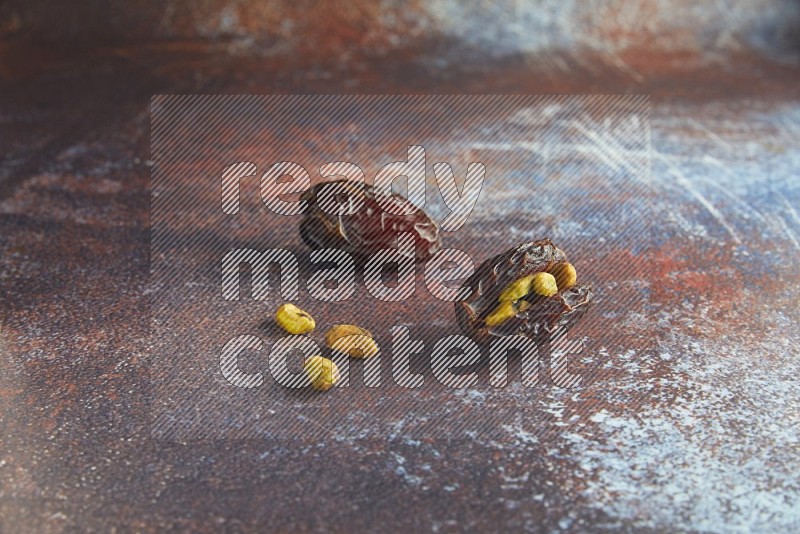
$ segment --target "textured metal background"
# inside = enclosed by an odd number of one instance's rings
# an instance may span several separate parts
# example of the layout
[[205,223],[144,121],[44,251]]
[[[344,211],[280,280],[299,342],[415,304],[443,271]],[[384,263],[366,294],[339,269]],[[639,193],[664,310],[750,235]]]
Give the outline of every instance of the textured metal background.
[[[7,1],[0,5],[0,245],[0,425],[0,528],[4,531],[157,530],[398,530],[525,529],[550,531],[612,528],[708,530],[797,530],[800,525],[798,339],[800,111],[798,104],[798,4],[790,1],[502,3],[467,9],[455,3],[239,3],[212,0],[200,3],[98,2],[83,8],[39,2]],[[148,277],[150,175],[149,104],[153,93],[594,93],[651,95],[652,170],[654,193],[650,311],[607,318],[628,339],[649,338],[655,349],[633,352],[624,343],[594,357],[613,368],[614,380],[597,389],[592,410],[573,420],[576,401],[545,396],[493,438],[425,439],[398,431],[382,436],[166,444],[151,440]],[[465,238],[493,254],[494,237],[477,232]],[[464,395],[463,408],[481,414],[480,399]]]

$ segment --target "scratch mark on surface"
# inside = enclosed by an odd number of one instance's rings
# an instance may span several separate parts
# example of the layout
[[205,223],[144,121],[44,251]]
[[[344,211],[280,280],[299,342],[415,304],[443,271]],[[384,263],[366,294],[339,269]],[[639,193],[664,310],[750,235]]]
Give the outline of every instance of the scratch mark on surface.
[[676,179],[679,185],[681,186],[705,208],[708,212],[730,235],[737,244],[741,245],[742,241],[733,228],[726,220],[720,211],[693,186],[691,182],[664,154],[654,151],[654,156],[666,164],[670,172]]
[[689,124],[693,125],[696,129],[704,132],[707,136],[707,137],[726,150],[731,153],[735,152],[731,144],[724,140],[718,135],[712,131],[696,119],[688,119]]
[[783,203],[787,209],[787,210],[791,215],[795,222],[795,223],[800,224],[800,218],[796,211],[786,198],[781,194],[778,195],[781,197]]
[[775,218],[783,229],[788,238],[792,242],[796,249],[800,250],[800,244],[792,231],[781,216],[776,214]]
[[[722,194],[728,198],[744,211],[750,212],[758,221],[766,224],[766,220],[763,214],[756,208],[733,193],[728,188],[714,180],[704,180],[704,183],[712,186]],[[731,168],[719,160],[709,155],[705,155],[703,161],[707,162],[721,169],[728,174],[732,175]]]
[[[591,141],[599,148],[596,152],[616,162],[622,167],[627,169],[636,177],[642,170],[642,166],[631,163],[632,158],[625,155],[631,153],[612,139],[604,139],[594,132],[589,130],[578,121],[574,121],[573,125],[575,129],[586,137]],[[642,153],[637,154],[641,159]]]
[[633,80],[639,84],[644,83],[645,79],[643,75],[638,72],[625,62],[615,52],[610,54],[605,54],[604,57],[608,59],[608,63],[630,76]]

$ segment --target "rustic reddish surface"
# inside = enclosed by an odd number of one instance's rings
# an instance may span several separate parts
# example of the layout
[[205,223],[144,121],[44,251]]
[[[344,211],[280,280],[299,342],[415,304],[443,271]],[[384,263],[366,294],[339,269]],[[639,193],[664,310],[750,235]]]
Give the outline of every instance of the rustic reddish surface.
[[[371,55],[358,47],[345,61],[336,56],[368,23],[374,12],[352,14],[352,25],[326,24],[326,12],[314,12],[308,25],[331,30],[309,53],[229,53],[236,41],[221,34],[198,40],[193,24],[174,22],[169,35],[151,35],[153,7],[131,21],[130,41],[106,38],[69,47],[36,45],[28,38],[58,27],[38,3],[29,12],[14,3],[1,6],[0,99],[0,251],[0,530],[11,532],[213,530],[452,530],[636,528],[730,529],[736,527],[789,529],[798,527],[798,333],[798,153],[800,68],[794,58],[745,47],[709,61],[702,50],[635,46],[620,53],[623,69],[601,51],[522,53],[492,60],[464,59],[458,44],[443,36]],[[617,93],[651,94],[655,193],[652,248],[646,259],[620,248],[611,249],[647,269],[651,300],[645,313],[616,316],[621,344],[595,356],[589,367],[610,366],[574,399],[543,390],[521,406],[499,394],[485,401],[514,415],[491,439],[424,437],[403,434],[355,436],[312,432],[304,439],[199,440],[188,444],[153,440],[150,421],[155,369],[150,355],[149,258],[149,101],[158,93]],[[459,243],[487,257],[505,247],[480,235],[459,235]],[[417,400],[396,391],[398,406],[435,408],[439,391]],[[461,406],[489,424],[502,417],[465,398]],[[419,313],[400,304],[386,314],[414,321]],[[356,412],[339,391],[330,406]],[[451,306],[434,303],[428,309],[446,314]],[[566,70],[551,67],[557,56],[568,62]],[[432,327],[435,338],[450,332],[447,327]],[[607,26],[606,38],[625,37]],[[85,22],[64,23],[67,33]],[[594,277],[613,275],[595,266]],[[434,69],[434,58],[450,58]]]

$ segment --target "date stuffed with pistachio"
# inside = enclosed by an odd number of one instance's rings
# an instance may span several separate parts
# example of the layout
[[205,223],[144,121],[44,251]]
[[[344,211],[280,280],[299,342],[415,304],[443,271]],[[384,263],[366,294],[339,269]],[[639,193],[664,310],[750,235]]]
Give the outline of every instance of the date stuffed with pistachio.
[[[420,208],[410,215],[397,215],[383,210],[378,202],[373,188],[360,182],[342,179],[317,185],[301,195],[300,199],[308,202],[300,228],[301,236],[305,243],[313,249],[336,248],[344,250],[357,258],[365,258],[377,250],[396,247],[398,234],[402,232],[412,233],[415,241],[415,256],[418,261],[425,261],[442,247],[438,225]],[[395,193],[395,198],[402,202],[410,202]]]
[[519,245],[508,251],[484,262],[462,286],[470,288],[471,292],[466,299],[455,303],[455,313],[460,327],[468,335],[480,343],[488,342],[493,336],[524,335],[538,339],[548,336],[558,328],[568,329],[582,316],[592,299],[591,287],[577,284],[577,274],[574,267],[567,260],[566,254],[547,239]]

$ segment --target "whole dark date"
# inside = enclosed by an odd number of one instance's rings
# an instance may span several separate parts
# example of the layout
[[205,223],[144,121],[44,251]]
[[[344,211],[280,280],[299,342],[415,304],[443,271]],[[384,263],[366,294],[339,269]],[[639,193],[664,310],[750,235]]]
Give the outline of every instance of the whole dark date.
[[[300,227],[301,238],[311,249],[336,248],[344,250],[358,258],[363,258],[378,250],[396,247],[398,234],[405,232],[413,234],[415,242],[415,256],[418,261],[425,261],[442,247],[438,226],[421,208],[409,215],[397,215],[383,210],[377,201],[374,189],[370,186],[359,182],[347,180],[339,180],[319,184],[302,194],[300,198],[308,203]],[[400,195],[393,195],[398,201],[409,202]]]

